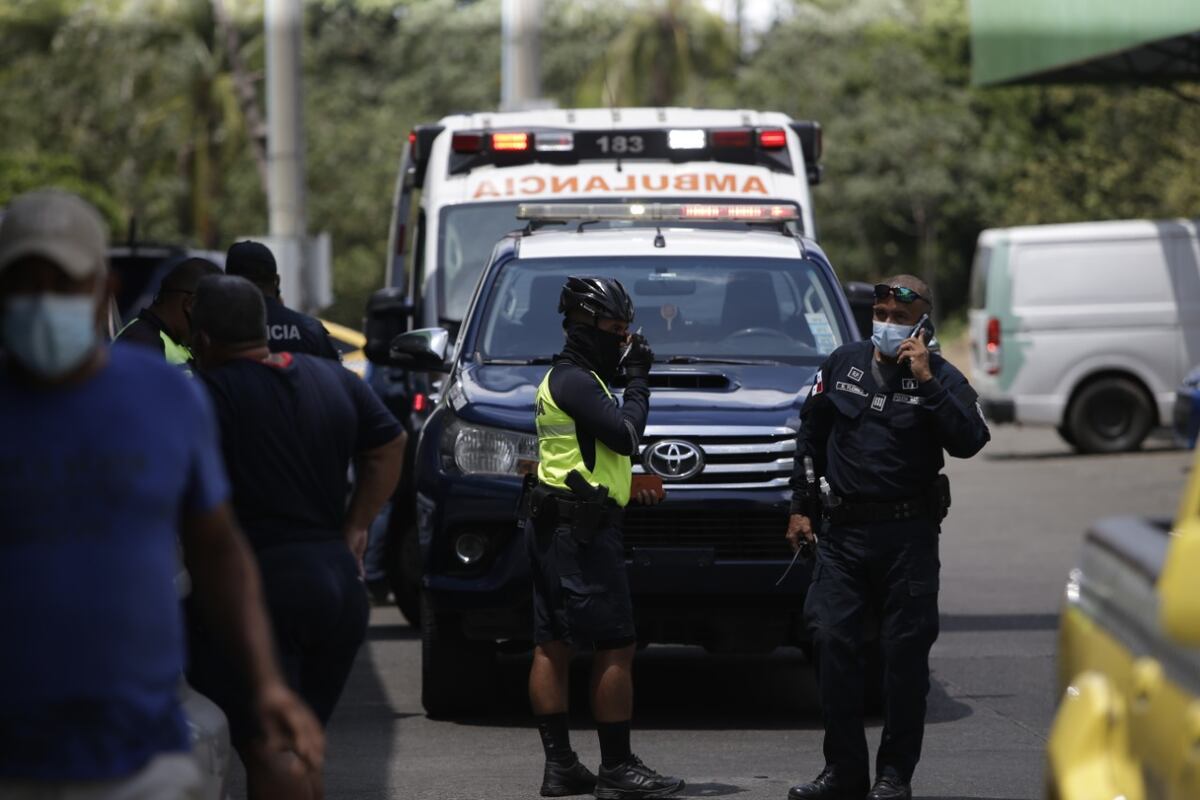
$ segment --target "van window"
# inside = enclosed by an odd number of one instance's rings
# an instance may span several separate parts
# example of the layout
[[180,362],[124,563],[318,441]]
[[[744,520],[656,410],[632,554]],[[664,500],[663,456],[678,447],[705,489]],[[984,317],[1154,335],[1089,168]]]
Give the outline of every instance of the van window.
[[726,257],[675,257],[654,256],[624,258],[619,261],[603,257],[515,260],[503,266],[487,301],[474,347],[486,358],[527,359],[550,356],[562,346],[561,317],[557,310],[558,296],[568,275],[600,273],[619,279],[630,293],[635,305],[634,329],[641,328],[658,357],[686,356],[767,359],[789,363],[816,364],[850,337],[835,303],[836,294],[824,279],[822,271],[812,262],[793,259],[742,259]]
[[1163,243],[1155,239],[1140,240],[1026,244],[1014,248],[1013,306],[1038,306],[1129,303],[1169,301],[1172,296]]
[[976,252],[971,273],[969,295],[969,309],[982,309],[986,307],[987,284],[991,258],[992,248],[980,246]]

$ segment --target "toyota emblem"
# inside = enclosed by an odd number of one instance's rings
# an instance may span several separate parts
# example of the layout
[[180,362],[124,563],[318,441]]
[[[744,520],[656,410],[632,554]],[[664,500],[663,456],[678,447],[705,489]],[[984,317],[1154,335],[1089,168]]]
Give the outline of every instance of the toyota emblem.
[[655,443],[648,448],[643,460],[646,469],[667,481],[681,481],[693,477],[703,469],[704,463],[702,451],[697,446],[685,441],[677,440],[663,440]]

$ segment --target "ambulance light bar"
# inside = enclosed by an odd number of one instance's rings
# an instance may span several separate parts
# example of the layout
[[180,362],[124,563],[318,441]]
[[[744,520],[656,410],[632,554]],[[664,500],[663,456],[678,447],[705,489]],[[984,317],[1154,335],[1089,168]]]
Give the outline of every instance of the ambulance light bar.
[[609,221],[646,221],[659,222],[704,221],[758,222],[775,223],[799,220],[798,210],[794,205],[778,204],[712,204],[690,203],[523,203],[518,206],[516,218],[536,222]]

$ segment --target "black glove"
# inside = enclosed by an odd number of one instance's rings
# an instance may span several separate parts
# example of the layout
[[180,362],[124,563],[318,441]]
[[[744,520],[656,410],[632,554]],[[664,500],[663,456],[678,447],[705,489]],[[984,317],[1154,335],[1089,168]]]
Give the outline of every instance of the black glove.
[[627,378],[646,378],[654,359],[654,355],[643,336],[639,334],[631,334],[630,348],[622,363]]

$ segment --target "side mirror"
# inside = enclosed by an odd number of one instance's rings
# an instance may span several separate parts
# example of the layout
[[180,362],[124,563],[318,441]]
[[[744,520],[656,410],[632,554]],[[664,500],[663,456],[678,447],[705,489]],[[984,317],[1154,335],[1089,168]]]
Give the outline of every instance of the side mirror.
[[441,328],[425,328],[401,334],[391,342],[387,364],[421,372],[448,372],[449,368],[446,362],[446,358],[450,343],[449,331]]
[[873,308],[875,301],[873,285],[865,282],[848,282],[844,288],[861,338],[870,339],[873,332]]
[[396,337],[408,330],[414,311],[413,304],[406,296],[404,290],[397,287],[389,287],[375,291],[367,303],[365,326],[366,343],[364,347],[365,354],[371,362],[382,365],[390,365],[390,347]]

